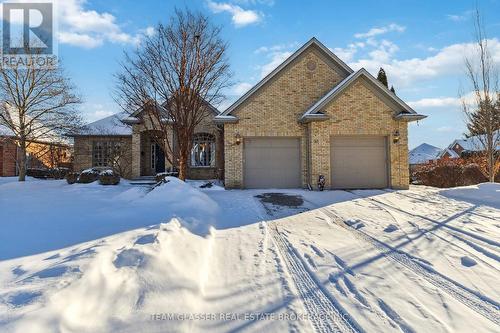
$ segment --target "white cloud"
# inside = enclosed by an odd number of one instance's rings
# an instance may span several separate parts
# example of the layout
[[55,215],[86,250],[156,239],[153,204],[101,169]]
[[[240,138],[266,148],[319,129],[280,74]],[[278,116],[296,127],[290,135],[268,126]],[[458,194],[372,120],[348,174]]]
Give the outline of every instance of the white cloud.
[[150,26],[143,30],[143,32],[144,34],[149,37],[154,36],[156,33],[156,31],[154,27]]
[[[395,86],[406,87],[423,80],[427,80],[452,74],[461,74],[464,70],[464,57],[468,55],[470,56],[474,54],[475,44],[471,43],[452,44],[441,49],[434,55],[424,58],[415,58],[400,60],[394,58],[393,55],[397,48],[394,44],[381,42],[378,47],[378,51],[369,53],[369,57],[360,59],[348,64],[354,68],[358,69],[363,67],[372,73],[376,73],[380,67],[383,67],[389,75],[389,80],[393,82]],[[495,63],[500,64],[500,41],[495,38],[488,40],[489,49],[491,53],[492,59]]]
[[297,47],[300,44],[297,42],[291,42],[293,43],[285,44],[280,44],[269,46],[264,46],[260,47],[254,51],[255,54],[259,54],[272,52],[276,52]]
[[443,127],[438,127],[436,130],[436,131],[441,132],[447,133],[452,132],[454,132],[456,129],[452,127],[448,126],[441,126]]
[[243,5],[254,5],[261,4],[269,6],[273,6],[275,4],[274,0],[233,0],[234,3],[237,3]]
[[209,0],[207,3],[210,10],[215,13],[228,12],[233,16],[231,17],[233,24],[237,27],[241,27],[261,21],[262,15],[256,11],[252,10],[244,10],[239,6],[227,3],[219,3]]
[[250,83],[246,82],[243,82],[239,83],[233,87],[233,91],[234,95],[240,96],[247,92],[253,85]]
[[268,63],[260,67],[261,71],[261,78],[265,77],[268,74],[281,64],[287,58],[292,55],[292,52],[288,51],[283,51],[281,52],[275,52],[271,54],[271,61]]
[[130,44],[135,44],[139,43],[144,34],[147,34],[155,30],[149,27],[134,34],[124,32],[112,14],[104,12],[100,13],[94,10],[84,8],[87,3],[87,0],[66,0],[57,2],[59,26],[59,32],[58,36],[61,43],[86,48],[92,48],[100,46],[107,41],[115,43]]
[[461,99],[452,97],[440,97],[436,98],[425,98],[415,101],[407,102],[413,108],[434,108],[451,107],[455,108],[461,105]]
[[463,21],[467,19],[465,16],[459,15],[450,15],[452,14],[448,15],[447,14],[447,18],[450,20],[457,22]]
[[385,34],[389,32],[404,32],[406,28],[406,27],[393,23],[389,24],[389,25],[381,27],[377,27],[371,28],[368,32],[362,33],[357,33],[353,36],[356,38],[368,38],[373,37],[379,35]]
[[467,10],[460,14],[450,14],[446,15],[447,19],[448,19],[455,22],[462,22],[467,20],[471,17],[474,12],[473,10]]
[[85,111],[85,120],[89,122],[92,122],[109,116],[115,113],[117,111],[115,110],[114,110],[110,107],[106,107],[105,105],[101,104],[86,104],[86,109],[90,111]]
[[60,42],[65,44],[76,45],[85,48],[94,48],[102,45],[104,41],[100,38],[92,37],[86,34],[82,34],[67,32],[59,32],[58,37]]
[[355,42],[357,43],[352,43],[350,44],[345,48],[338,47],[334,48],[330,48],[330,52],[331,51],[341,59],[345,62],[347,62],[352,61],[353,57],[357,53],[358,49],[364,48],[366,44],[363,42]]

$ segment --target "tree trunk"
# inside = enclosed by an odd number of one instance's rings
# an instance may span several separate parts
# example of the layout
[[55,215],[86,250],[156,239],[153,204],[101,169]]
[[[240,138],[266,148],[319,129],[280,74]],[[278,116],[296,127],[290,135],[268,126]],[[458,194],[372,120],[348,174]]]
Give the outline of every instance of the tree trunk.
[[25,140],[21,139],[20,144],[20,155],[18,159],[19,163],[19,172],[18,181],[22,182],[25,181],[26,177],[26,144]]
[[493,183],[495,180],[495,158],[494,151],[490,151],[492,152],[489,152],[488,160],[489,182]]
[[186,154],[181,154],[179,158],[179,173],[178,178],[183,181],[185,181],[187,176],[187,159],[185,155]]

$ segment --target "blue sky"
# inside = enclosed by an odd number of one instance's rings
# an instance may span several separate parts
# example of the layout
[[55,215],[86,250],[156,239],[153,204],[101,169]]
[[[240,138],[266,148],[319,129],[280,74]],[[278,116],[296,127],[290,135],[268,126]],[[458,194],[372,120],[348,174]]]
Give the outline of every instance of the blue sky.
[[[417,112],[429,115],[428,119],[410,125],[410,148],[424,142],[443,147],[462,135],[465,129],[463,116],[460,111],[459,90],[467,93],[470,89],[464,75],[463,60],[472,39],[471,11],[475,5],[475,1],[295,1],[273,0],[221,0],[159,1],[64,0],[59,2],[59,54],[66,70],[85,102],[81,110],[89,122],[119,111],[119,107],[113,101],[111,93],[114,86],[113,74],[118,70],[123,51],[137,47],[143,34],[148,34],[158,22],[166,22],[176,7],[198,10],[209,15],[214,24],[223,25],[223,37],[231,44],[228,52],[236,85],[227,93],[228,100],[220,108],[222,109],[259,80],[301,45],[314,36],[355,69],[364,67],[376,76],[379,67],[384,67],[399,96],[412,105]],[[500,64],[500,0],[484,0],[479,3],[484,17],[493,57]]]

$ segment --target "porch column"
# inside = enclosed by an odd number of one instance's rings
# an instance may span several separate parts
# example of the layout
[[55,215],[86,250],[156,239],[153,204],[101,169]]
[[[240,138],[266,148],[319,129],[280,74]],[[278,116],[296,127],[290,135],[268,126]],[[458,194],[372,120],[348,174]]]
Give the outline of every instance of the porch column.
[[132,178],[135,178],[140,177],[141,173],[141,133],[137,128],[136,130],[136,126],[133,126],[132,143],[132,163],[131,174]]

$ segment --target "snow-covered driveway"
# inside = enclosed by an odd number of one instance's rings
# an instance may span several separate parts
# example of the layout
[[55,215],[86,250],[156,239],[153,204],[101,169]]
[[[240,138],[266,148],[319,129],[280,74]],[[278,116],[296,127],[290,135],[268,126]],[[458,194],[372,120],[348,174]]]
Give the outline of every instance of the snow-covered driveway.
[[[0,233],[0,291],[0,330],[26,332],[80,332],[122,331],[131,332],[197,331],[368,332],[500,332],[500,185],[492,184],[449,190],[415,187],[407,191],[335,191],[269,190],[225,191],[217,187],[202,190],[174,180],[148,194],[125,184],[115,188],[104,188],[91,184],[76,188],[57,182],[0,185],[0,221],[11,234]],[[67,196],[59,199],[60,214],[45,212],[41,208],[62,191]],[[76,197],[88,204],[83,208],[72,202]],[[33,219],[29,206],[38,212],[38,218]],[[14,210],[23,200],[26,210]],[[58,225],[52,231],[50,218]],[[92,206],[98,213],[87,211]],[[44,242],[37,241],[36,233]]]

